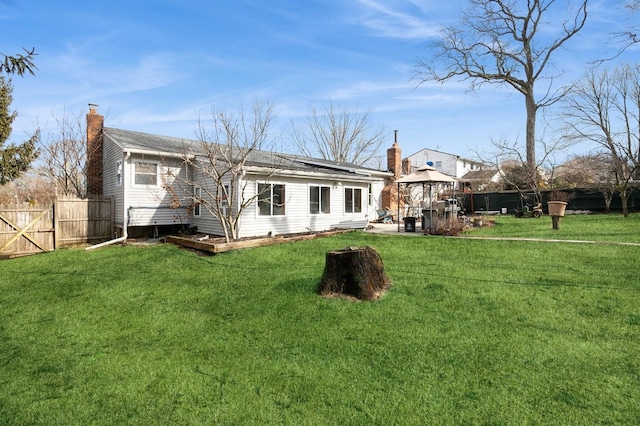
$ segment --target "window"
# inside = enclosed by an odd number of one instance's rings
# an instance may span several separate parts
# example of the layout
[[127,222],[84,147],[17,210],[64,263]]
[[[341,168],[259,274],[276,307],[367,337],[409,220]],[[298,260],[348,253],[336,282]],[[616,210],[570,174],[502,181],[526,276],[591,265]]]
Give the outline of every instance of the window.
[[443,170],[442,169],[442,161],[436,161],[435,164],[435,168],[439,171]]
[[116,184],[117,186],[121,186],[122,184],[122,163],[120,160],[116,165]]
[[134,181],[136,185],[157,185],[158,179],[158,164],[151,162],[143,162],[135,162],[135,176]]
[[345,213],[362,213],[362,189],[358,188],[345,188]]
[[219,201],[219,206],[221,214],[225,217],[229,216],[228,215],[229,201],[229,193],[230,189],[229,185],[224,185],[223,187],[219,187],[218,190],[217,200]]
[[258,183],[258,215],[285,215],[285,185],[279,184],[274,184]]
[[326,213],[330,213],[330,187],[326,186],[310,186],[310,213],[313,214]]
[[193,190],[194,206],[193,213],[194,217],[200,217],[201,215],[201,187],[197,186],[194,186]]

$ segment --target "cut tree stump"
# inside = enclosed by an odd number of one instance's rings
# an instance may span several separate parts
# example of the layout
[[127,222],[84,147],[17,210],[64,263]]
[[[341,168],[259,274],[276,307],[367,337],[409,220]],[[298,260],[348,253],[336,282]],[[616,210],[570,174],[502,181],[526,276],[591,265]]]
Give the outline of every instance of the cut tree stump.
[[391,281],[385,272],[381,257],[376,250],[366,246],[364,247],[347,247],[342,250],[327,252],[325,267],[321,281],[318,287],[318,293],[322,295],[340,294],[354,297],[361,300],[372,300],[378,298],[390,285]]

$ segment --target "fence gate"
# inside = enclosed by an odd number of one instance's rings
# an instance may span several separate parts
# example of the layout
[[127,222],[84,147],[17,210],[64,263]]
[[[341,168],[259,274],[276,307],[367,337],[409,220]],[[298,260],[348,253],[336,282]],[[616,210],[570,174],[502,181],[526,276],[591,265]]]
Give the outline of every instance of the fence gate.
[[43,252],[51,251],[55,249],[55,238],[53,210],[51,207],[44,209],[35,207],[28,204],[20,204],[0,207],[0,257],[11,257]]
[[13,257],[50,251],[60,247],[104,241],[113,237],[113,221],[114,215],[112,198],[81,199],[72,197],[62,197],[55,200],[54,205],[46,208],[32,206],[28,203],[13,205],[0,206],[0,258]]

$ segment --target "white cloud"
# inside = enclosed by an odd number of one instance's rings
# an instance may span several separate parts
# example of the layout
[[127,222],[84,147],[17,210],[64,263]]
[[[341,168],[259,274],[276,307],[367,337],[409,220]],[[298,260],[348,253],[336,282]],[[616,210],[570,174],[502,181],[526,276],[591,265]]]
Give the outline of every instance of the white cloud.
[[374,31],[376,35],[393,38],[422,40],[438,36],[441,20],[437,19],[438,15],[437,10],[444,6],[430,7],[429,2],[419,1],[382,2],[377,0],[358,0],[359,5],[363,6],[363,13],[359,20],[360,24]]

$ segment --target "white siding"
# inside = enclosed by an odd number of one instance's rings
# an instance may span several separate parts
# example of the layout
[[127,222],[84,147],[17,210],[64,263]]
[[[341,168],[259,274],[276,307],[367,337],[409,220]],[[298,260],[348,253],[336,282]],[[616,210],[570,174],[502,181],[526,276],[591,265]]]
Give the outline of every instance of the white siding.
[[[123,151],[106,136],[103,141],[103,195],[114,197],[115,209],[115,216],[114,221],[116,226],[123,226],[123,185],[117,186],[117,165],[123,161]],[[124,174],[124,163],[121,168]]]
[[377,181],[371,183],[371,202],[368,206],[368,217],[369,221],[375,220],[378,216],[377,211],[386,208],[382,204],[382,190],[385,185],[384,181]]
[[428,149],[424,149],[408,157],[411,161],[411,165],[416,168],[424,165],[432,161],[434,167],[441,172],[451,176],[457,176],[458,171],[457,168],[457,162],[458,156],[437,151]]
[[[127,199],[126,206],[129,213],[128,226],[171,225],[176,224],[189,225],[191,219],[187,209],[190,204],[191,188],[187,188],[184,182],[187,177],[186,166],[178,159],[165,159],[158,157],[136,155],[132,154],[129,158],[125,167],[125,178],[122,184],[127,186],[125,191]],[[135,183],[135,163],[140,161],[151,162],[158,164],[158,173],[156,185],[140,185]],[[167,185],[171,187],[173,191],[166,190]]]
[[[208,208],[212,208],[214,204],[213,196],[215,193],[215,184],[211,178],[204,176],[200,170],[195,170],[194,181],[198,182],[201,189],[201,197],[203,198],[203,202],[201,205],[201,217],[192,217],[191,222],[192,225],[197,227],[198,232],[214,235],[224,235],[223,229],[217,218],[212,215]],[[226,180],[223,184],[230,185],[230,180]],[[238,203],[232,203],[235,207]]]
[[[343,179],[339,183],[335,178],[326,180],[297,177],[271,177],[246,175],[241,185],[246,185],[245,200],[256,196],[258,183],[285,184],[285,215],[259,215],[256,200],[245,209],[239,222],[239,238],[266,235],[270,233],[274,235],[327,230],[335,228],[363,228],[367,225],[370,215],[375,213],[375,206],[369,208],[369,182],[364,181],[356,182],[348,182]],[[310,189],[311,185],[320,186],[329,186],[331,190],[331,209],[329,214],[310,214]],[[201,218],[194,218],[192,224],[198,226],[198,231],[215,235],[222,235],[221,228],[217,220],[207,210],[203,209]],[[361,198],[362,212],[358,213],[345,213],[344,192],[345,187],[361,189],[362,199]],[[382,179],[374,182],[374,202],[379,204],[380,190],[383,186]],[[236,200],[236,206],[240,200]]]

